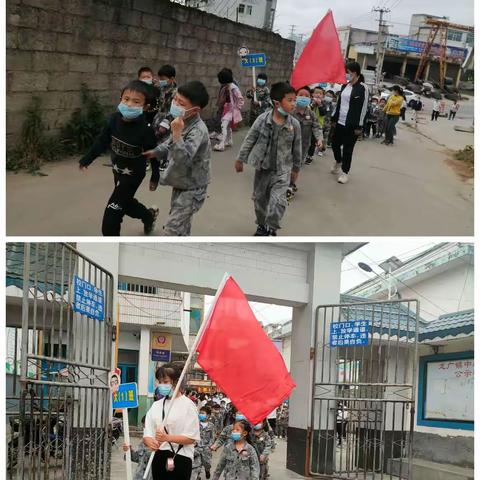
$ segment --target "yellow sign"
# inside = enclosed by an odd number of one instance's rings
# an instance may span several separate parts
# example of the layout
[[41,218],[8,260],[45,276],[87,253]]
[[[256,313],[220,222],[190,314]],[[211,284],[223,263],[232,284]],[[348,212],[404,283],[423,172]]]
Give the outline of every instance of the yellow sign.
[[164,362],[170,362],[171,358],[172,342],[172,338],[170,333],[158,332],[151,332],[151,358],[153,361]]

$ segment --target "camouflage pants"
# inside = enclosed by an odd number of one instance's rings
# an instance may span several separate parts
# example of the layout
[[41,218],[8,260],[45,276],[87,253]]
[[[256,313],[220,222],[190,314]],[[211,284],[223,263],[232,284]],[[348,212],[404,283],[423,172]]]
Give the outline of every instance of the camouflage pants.
[[170,213],[164,228],[164,234],[167,236],[187,236],[191,235],[192,218],[194,214],[200,210],[207,196],[207,187],[203,187],[195,190],[180,190],[173,187],[172,191]]
[[202,448],[195,451],[190,480],[196,480],[200,478],[202,467],[207,471],[211,471],[212,452],[208,447],[206,448]]
[[269,170],[256,170],[255,174],[253,198],[256,217],[256,224],[266,226],[274,230],[280,229],[280,223],[284,215],[287,204],[287,199],[286,194],[290,180],[290,173],[277,174],[276,172]]
[[259,480],[267,480],[268,476],[268,463],[260,463],[260,471]]

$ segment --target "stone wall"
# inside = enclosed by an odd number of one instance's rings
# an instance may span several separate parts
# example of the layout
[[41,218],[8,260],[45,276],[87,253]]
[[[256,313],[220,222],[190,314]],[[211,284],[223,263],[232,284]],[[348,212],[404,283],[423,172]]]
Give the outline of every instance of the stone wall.
[[68,120],[74,110],[80,106],[80,87],[83,83],[96,92],[104,105],[111,107],[117,104],[121,88],[130,80],[135,78],[139,67],[148,65],[156,72],[162,64],[169,63],[176,67],[178,83],[193,79],[204,82],[213,98],[205,112],[206,118],[212,114],[219,85],[215,75],[222,67],[231,67],[243,91],[250,85],[251,70],[240,67],[237,51],[240,46],[247,45],[251,52],[266,52],[268,61],[266,70],[270,82],[289,79],[294,51],[294,43],[275,34],[237,23],[194,9],[171,3],[167,0],[7,0],[7,144],[12,144],[20,131],[25,109],[34,94],[41,98],[44,113],[43,118],[52,133],[58,131]]

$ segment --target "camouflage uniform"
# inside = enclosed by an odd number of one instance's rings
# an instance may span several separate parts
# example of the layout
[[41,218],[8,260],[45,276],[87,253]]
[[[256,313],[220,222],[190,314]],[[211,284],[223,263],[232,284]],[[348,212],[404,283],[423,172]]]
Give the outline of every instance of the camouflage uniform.
[[254,105],[254,90],[252,89],[247,90],[246,97],[251,100],[250,119],[250,126],[252,126],[255,121],[257,117],[272,107],[269,88],[266,86],[257,86],[255,89],[257,97],[257,101],[259,105]]
[[177,84],[173,81],[172,85],[168,85],[164,88],[160,88],[161,94],[159,98],[158,111],[162,113],[169,113],[170,107],[174,96],[175,96],[177,89]]
[[326,113],[324,117],[323,130],[323,136],[326,141],[327,145],[331,145],[331,139],[332,135],[331,122],[332,116],[335,112],[336,104],[332,102],[332,103],[328,104],[327,102],[326,107]]
[[216,449],[223,446],[224,445],[230,440],[231,434],[233,430],[233,424],[229,425],[227,425],[222,431],[218,437],[214,444],[215,449]]
[[185,236],[190,235],[193,215],[202,207],[207,195],[207,187],[210,181],[210,166],[211,150],[208,129],[198,114],[184,121],[185,127],[180,140],[173,142],[172,136],[165,142],[157,146],[155,150],[157,159],[168,161],[166,168],[160,173],[160,184],[173,186],[170,213],[164,228],[164,233],[168,236]]
[[223,428],[223,414],[221,410],[220,411],[217,415],[214,411],[211,416],[211,420],[215,427],[215,434],[218,435],[220,434]]
[[285,438],[287,437],[287,433],[289,417],[289,411],[288,406],[285,405],[280,408],[279,414],[277,418],[278,434],[279,437],[283,437]]
[[309,148],[311,143],[312,133],[316,140],[323,140],[323,133],[320,127],[317,116],[314,113],[310,107],[306,107],[302,113],[298,108],[293,112],[293,116],[299,121],[301,127],[302,141],[302,162],[304,162],[308,153]]
[[[151,452],[142,441],[136,450],[131,449],[130,452],[132,462],[139,464],[136,470],[134,475],[133,480],[142,480],[150,457]],[[147,478],[148,480],[152,480],[152,474],[150,469],[149,475]]]
[[195,445],[194,456],[192,467],[191,480],[196,480],[200,478],[201,470],[204,466],[205,472],[209,472],[211,468],[212,454],[210,447],[213,443],[215,438],[215,428],[212,422],[209,421],[205,426],[200,421],[200,442]]
[[260,469],[260,480],[266,480],[268,476],[268,458],[272,451],[272,440],[268,432],[263,431],[257,436],[254,432],[252,438],[252,443],[257,452],[259,457]]
[[286,194],[289,184],[291,171],[299,171],[302,158],[302,139],[300,123],[294,117],[287,115],[284,125],[279,126],[278,137],[276,144],[272,141],[274,128],[273,123],[273,109],[259,116],[245,138],[237,158],[243,163],[248,163],[256,169],[255,176],[253,197],[257,224],[275,230],[280,229],[280,222],[284,214],[287,205]]
[[254,447],[246,442],[241,452],[238,452],[234,442],[230,441],[225,447],[223,451],[218,465],[213,476],[213,480],[219,480],[223,471],[224,475],[224,480],[259,480],[260,470],[260,466],[257,453]]

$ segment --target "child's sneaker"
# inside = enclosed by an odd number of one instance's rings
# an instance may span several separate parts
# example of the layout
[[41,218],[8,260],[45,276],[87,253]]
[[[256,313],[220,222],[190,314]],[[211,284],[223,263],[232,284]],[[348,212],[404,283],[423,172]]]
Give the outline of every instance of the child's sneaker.
[[206,470],[205,473],[206,479],[209,480],[211,476],[210,471],[211,470]]
[[339,175],[341,172],[341,165],[343,164],[339,163],[335,162],[335,163],[332,169],[331,168],[331,173],[337,175]]
[[213,132],[209,134],[209,138],[213,140],[217,140],[221,138],[220,137],[221,134],[217,132]]
[[298,186],[297,188],[296,184],[292,184],[291,187],[294,193],[296,193],[298,190]]
[[338,183],[342,184],[346,184],[348,181],[348,174],[342,172],[340,176],[338,178]]
[[286,196],[288,204],[290,204],[294,197],[294,192],[291,186],[287,189]]
[[319,157],[323,157],[324,156],[324,152],[323,151],[319,149],[317,153],[317,154]]
[[230,142],[225,142],[225,147],[232,147],[233,145],[233,141],[228,141]]
[[[277,235],[276,230],[274,230],[270,228],[268,230],[268,236],[272,236],[276,237]],[[273,447],[272,450],[273,452]]]
[[310,165],[312,163],[313,159],[311,156],[307,156],[305,162],[306,165]]
[[222,152],[225,150],[225,144],[219,143],[217,144],[213,147],[214,152],[215,151]]
[[263,225],[259,225],[254,235],[255,236],[268,236],[269,234],[268,228],[267,227]]
[[163,159],[160,164],[159,169],[160,171],[164,171],[167,167],[169,162],[168,159]]
[[147,210],[151,213],[151,219],[146,222],[142,222],[144,223],[144,231],[145,235],[149,235],[154,229],[156,220],[158,216],[159,212],[159,210],[156,206],[153,206]]

